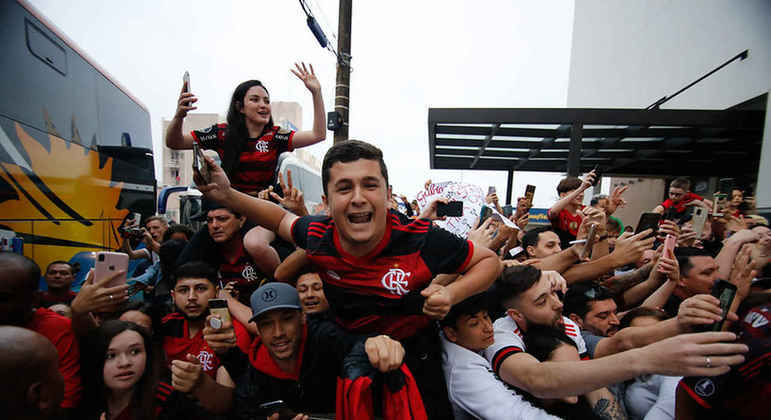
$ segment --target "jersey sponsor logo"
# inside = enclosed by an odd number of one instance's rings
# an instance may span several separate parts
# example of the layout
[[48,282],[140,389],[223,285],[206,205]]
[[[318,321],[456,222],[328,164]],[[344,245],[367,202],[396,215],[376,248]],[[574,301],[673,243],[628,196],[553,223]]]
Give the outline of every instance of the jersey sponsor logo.
[[261,153],[265,153],[269,152],[269,146],[268,142],[260,140],[256,142],[255,149],[256,151]]
[[712,396],[715,392],[715,387],[714,382],[708,378],[704,378],[699,381],[695,384],[694,390],[699,396],[704,397],[708,397]]
[[212,359],[214,355],[205,350],[201,350],[201,352],[196,356],[200,363],[203,370],[206,371],[210,371],[214,368]]
[[757,312],[751,312],[745,317],[744,322],[751,325],[751,327],[755,328],[759,328],[767,325],[769,322],[768,318],[762,314]]
[[199,136],[199,140],[203,142],[203,141],[207,141],[217,139],[217,134],[215,133],[211,133],[213,134],[207,134]]
[[249,282],[253,282],[257,280],[258,280],[258,274],[256,269],[251,265],[246,265],[244,269],[242,270],[241,275],[241,276]]
[[393,294],[401,296],[405,295],[410,291],[407,289],[408,283],[407,279],[411,276],[411,272],[406,272],[398,268],[392,268],[384,275],[380,283]]

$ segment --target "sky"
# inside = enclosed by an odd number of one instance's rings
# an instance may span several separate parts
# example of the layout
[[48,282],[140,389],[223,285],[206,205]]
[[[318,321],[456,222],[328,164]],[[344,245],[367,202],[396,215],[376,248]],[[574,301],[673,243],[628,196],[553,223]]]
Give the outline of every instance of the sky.
[[[413,199],[426,180],[471,182],[485,188],[495,185],[502,199],[506,188],[506,172],[429,170],[427,113],[431,107],[565,107],[567,99],[574,1],[413,1],[393,0],[388,2],[360,1],[353,3],[349,137],[373,143],[382,149],[394,190]],[[184,71],[190,71],[192,92],[198,96],[198,112],[225,114],[234,87],[244,80],[257,78],[267,85],[272,101],[298,101],[303,107],[303,130],[312,128],[312,102],[310,92],[288,71],[295,61],[312,63],[321,82],[326,111],[334,110],[335,55],[321,48],[306,25],[305,16],[297,0],[225,1],[180,1],[28,0],[85,52],[148,107],[151,117],[157,177],[162,143],[161,120],[173,117]],[[548,207],[557,199],[555,187],[562,175],[515,172],[514,197],[524,194],[525,184],[536,184],[535,207]],[[336,50],[338,2],[334,0],[308,0],[312,10]],[[326,140],[307,149],[321,160],[334,135],[328,131]]]

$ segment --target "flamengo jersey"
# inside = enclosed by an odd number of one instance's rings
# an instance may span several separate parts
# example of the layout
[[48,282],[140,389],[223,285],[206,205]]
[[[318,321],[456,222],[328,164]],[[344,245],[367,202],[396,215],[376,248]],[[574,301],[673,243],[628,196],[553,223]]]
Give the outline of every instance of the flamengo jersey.
[[239,254],[232,262],[223,257],[220,265],[218,268],[219,275],[223,285],[225,285],[229,282],[236,282],[235,286],[239,293],[239,301],[249,306],[249,300],[251,295],[260,285],[260,281],[263,277],[257,268],[252,258],[245,249],[243,245],[243,241],[239,239]]
[[[220,364],[220,360],[203,338],[203,333],[201,329],[194,337],[189,337],[188,321],[180,312],[175,312],[164,317],[161,323],[160,334],[163,338],[163,346],[167,361],[170,367],[173,360],[187,361],[186,355],[190,354],[199,359],[203,372],[216,379],[216,371]],[[243,325],[234,319],[232,321],[236,336],[238,346],[243,352],[247,352],[251,343],[251,337]]]
[[[483,351],[483,354],[490,364],[497,376],[505,359],[514,354],[522,352],[526,352],[523,333],[515,322],[510,316],[507,315],[495,321],[494,326],[494,344]],[[575,342],[581,359],[585,359],[587,351],[586,345],[580,333],[580,329],[573,321],[568,318],[563,316],[564,332]]]
[[295,243],[307,251],[308,258],[315,266],[324,283],[325,294],[340,324],[350,332],[387,334],[397,340],[412,336],[416,332],[429,325],[430,319],[422,313],[423,297],[419,294],[437,274],[461,272],[465,270],[473,254],[473,244],[431,224],[429,220],[419,219],[414,221],[402,220],[395,211],[388,211],[384,238],[369,255],[358,257],[347,254],[342,248],[333,219],[325,216],[306,216],[295,220],[291,230]]
[[554,228],[562,230],[569,233],[574,237],[576,237],[578,233],[578,229],[582,221],[582,217],[580,213],[572,214],[568,211],[563,209],[562,211],[555,216],[549,212],[547,216],[551,221]]
[[[248,138],[244,149],[240,154],[235,176],[231,177],[232,188],[245,193],[253,193],[258,192],[273,184],[279,155],[284,152],[293,150],[292,140],[295,132],[282,130],[279,126],[274,126],[259,138]],[[224,146],[228,124],[220,123],[203,130],[195,130],[190,133],[195,141],[204,149],[214,150],[219,154],[220,159],[224,159]]]

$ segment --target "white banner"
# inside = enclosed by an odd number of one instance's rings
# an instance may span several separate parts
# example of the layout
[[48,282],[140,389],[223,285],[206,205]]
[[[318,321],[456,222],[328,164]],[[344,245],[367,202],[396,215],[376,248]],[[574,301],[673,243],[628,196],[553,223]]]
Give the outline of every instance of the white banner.
[[[436,225],[445,229],[461,237],[466,238],[470,230],[476,227],[479,220],[481,208],[485,203],[485,194],[482,188],[476,185],[453,182],[441,182],[443,183],[430,184],[427,189],[419,192],[416,198],[421,212],[436,199],[441,198],[446,198],[451,201],[463,201],[463,217],[447,217],[445,221],[439,220],[435,221]],[[495,217],[500,218],[506,225],[514,228],[518,228],[515,224],[496,211],[492,206],[491,208]]]

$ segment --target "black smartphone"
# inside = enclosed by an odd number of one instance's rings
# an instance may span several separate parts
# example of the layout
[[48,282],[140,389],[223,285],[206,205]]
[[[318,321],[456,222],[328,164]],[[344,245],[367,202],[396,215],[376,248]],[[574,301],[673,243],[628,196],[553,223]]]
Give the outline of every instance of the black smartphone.
[[488,207],[485,205],[483,205],[480,211],[480,219],[479,223],[477,227],[481,226],[487,218],[491,217],[493,213],[492,214],[492,209]]
[[594,181],[592,185],[595,186],[596,186],[601,178],[601,175],[599,171],[598,172],[599,164],[596,164],[593,170],[595,173],[595,177]]
[[443,203],[441,202],[437,203],[437,216],[440,217],[446,216],[451,217],[461,217],[463,214],[463,201],[450,201],[447,203]]
[[643,213],[639,219],[635,233],[641,232],[647,229],[652,229],[652,234],[648,236],[655,235],[658,230],[659,223],[662,217],[659,213],[650,212],[648,213]]
[[536,189],[536,186],[527,184],[525,192],[525,199],[526,199],[528,203],[528,207],[532,207],[534,194]]
[[488,189],[488,195],[495,194],[496,192],[496,187],[494,186],[489,186]]
[[730,308],[736,294],[737,288],[736,286],[724,280],[719,279],[713,286],[711,294],[719,300],[722,314],[722,320],[709,325],[702,326],[699,330],[706,331],[721,331],[729,309]]
[[731,193],[733,188],[734,183],[734,179],[732,178],[722,178],[719,180],[718,187],[718,192],[725,194],[729,197]]
[[279,413],[279,420],[290,420],[294,418],[297,414],[286,405],[283,400],[276,400],[258,405],[259,409],[264,416],[269,417],[275,413]]

